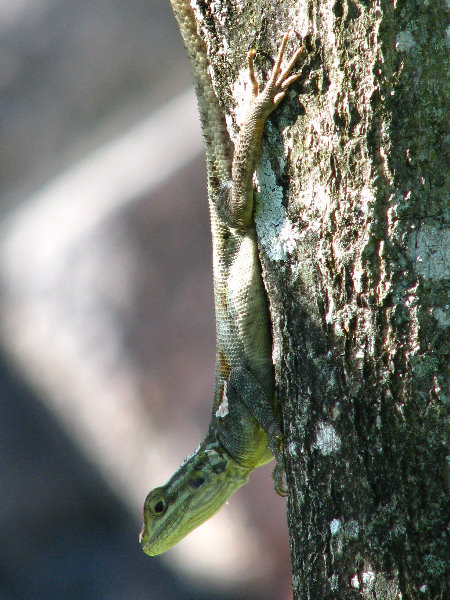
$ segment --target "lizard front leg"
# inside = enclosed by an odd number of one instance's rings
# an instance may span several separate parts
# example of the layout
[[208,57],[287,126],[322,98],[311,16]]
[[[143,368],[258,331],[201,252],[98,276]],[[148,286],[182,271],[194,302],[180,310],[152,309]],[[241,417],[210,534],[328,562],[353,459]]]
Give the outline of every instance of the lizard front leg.
[[276,465],[273,471],[276,492],[282,496],[288,495],[283,481],[284,463],[281,447],[283,438],[278,421],[275,415],[272,399],[268,397],[264,389],[250,372],[244,368],[234,368],[231,372],[225,385],[222,402],[216,412],[217,422],[217,429],[216,436],[233,460],[244,468],[252,470],[269,462],[275,457]]

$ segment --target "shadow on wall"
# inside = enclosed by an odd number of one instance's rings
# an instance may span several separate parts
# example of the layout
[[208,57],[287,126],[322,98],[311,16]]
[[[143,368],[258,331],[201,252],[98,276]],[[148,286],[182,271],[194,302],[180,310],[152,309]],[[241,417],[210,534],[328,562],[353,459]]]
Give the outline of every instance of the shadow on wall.
[[[94,467],[87,462],[65,436],[48,412],[5,360],[0,357],[0,478],[3,483],[0,498],[0,595],[3,600],[51,599],[56,600],[110,600],[114,599],[153,600],[195,600],[211,598],[211,591],[201,591],[166,567],[161,559],[145,557],[138,543],[139,524],[134,521],[113,494]],[[214,590],[214,597],[226,600],[229,596],[219,596]]]

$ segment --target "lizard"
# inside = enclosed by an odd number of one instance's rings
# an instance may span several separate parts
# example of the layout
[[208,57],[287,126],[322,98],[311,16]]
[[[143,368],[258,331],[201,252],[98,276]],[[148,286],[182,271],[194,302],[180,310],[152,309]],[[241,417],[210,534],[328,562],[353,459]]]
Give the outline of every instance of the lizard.
[[144,502],[144,522],[139,539],[145,553],[152,556],[165,552],[203,522],[213,516],[235,491],[247,482],[250,472],[276,458],[273,474],[276,492],[283,496],[288,495],[283,482],[284,464],[279,413],[276,401],[271,353],[272,343],[268,302],[262,277],[254,218],[254,191],[253,176],[257,165],[265,122],[284,97],[288,88],[301,74],[291,72],[304,48],[297,49],[283,69],[282,65],[290,31],[283,36],[276,60],[265,85],[260,92],[253,65],[254,49],[247,55],[252,93],[251,104],[233,146],[226,126],[224,114],[214,91],[208,70],[206,45],[199,33],[190,0],[170,0],[192,65],[206,150],[209,206],[213,247],[213,267],[217,346],[214,397],[210,424],[205,437],[197,449],[179,468],[165,485],[150,492]]

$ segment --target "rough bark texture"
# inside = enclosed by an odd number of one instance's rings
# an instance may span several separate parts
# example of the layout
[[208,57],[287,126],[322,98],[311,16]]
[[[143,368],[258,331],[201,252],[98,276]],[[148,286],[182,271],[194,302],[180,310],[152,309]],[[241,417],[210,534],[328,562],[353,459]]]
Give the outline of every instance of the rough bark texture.
[[209,48],[214,82],[234,132],[245,103],[245,54],[251,46],[258,49],[256,64],[260,74],[267,73],[282,34],[290,26],[304,39],[309,57],[304,77],[297,82],[268,124],[257,176],[259,190],[256,216],[265,280],[271,305],[277,385],[283,411],[288,482],[294,597],[300,599],[342,598],[369,599],[443,598],[448,558],[447,522],[448,482],[444,447],[448,352],[448,245],[445,143],[446,114],[445,110],[446,4],[444,0],[294,0],[282,2],[199,2],[198,19]]

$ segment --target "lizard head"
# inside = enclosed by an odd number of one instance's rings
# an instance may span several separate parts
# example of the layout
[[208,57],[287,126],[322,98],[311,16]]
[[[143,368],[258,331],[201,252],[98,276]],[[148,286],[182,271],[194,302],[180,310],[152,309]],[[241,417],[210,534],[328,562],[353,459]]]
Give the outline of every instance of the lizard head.
[[177,543],[195,528],[214,515],[233,493],[248,481],[249,470],[241,467],[219,447],[215,444],[200,448],[191,456],[184,463],[164,486],[156,488],[148,494],[144,504],[144,523],[139,538],[145,553],[151,556],[161,554]]

